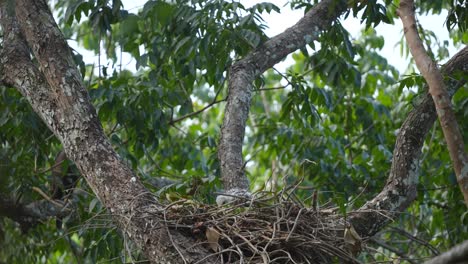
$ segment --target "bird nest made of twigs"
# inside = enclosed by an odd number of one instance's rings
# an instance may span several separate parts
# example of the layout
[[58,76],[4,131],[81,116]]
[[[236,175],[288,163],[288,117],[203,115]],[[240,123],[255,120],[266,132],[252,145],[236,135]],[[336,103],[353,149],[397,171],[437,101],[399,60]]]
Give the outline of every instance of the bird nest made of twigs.
[[199,204],[190,200],[182,200],[167,205],[165,212],[166,223],[168,228],[178,230],[195,237],[200,243],[204,243],[213,253],[219,257],[222,263],[356,263],[357,261],[354,257],[360,250],[362,240],[346,222],[336,208],[309,208],[286,197],[270,195],[265,195],[259,199],[258,195],[253,198],[221,206]]

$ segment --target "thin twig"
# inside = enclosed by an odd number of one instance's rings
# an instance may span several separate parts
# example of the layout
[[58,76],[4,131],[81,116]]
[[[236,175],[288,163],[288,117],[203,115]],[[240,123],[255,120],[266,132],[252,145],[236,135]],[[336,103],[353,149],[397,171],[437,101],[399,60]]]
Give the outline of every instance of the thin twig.
[[440,251],[431,245],[427,242],[419,238],[412,235],[406,231],[402,229],[394,227],[392,227],[391,230],[395,231],[411,240],[416,242],[426,247],[434,253],[432,254],[439,255],[440,253]]
[[35,172],[35,174],[43,174],[52,170],[57,167],[58,167],[63,164],[66,160],[67,162],[67,159],[65,159],[61,161],[57,163],[56,163],[52,166],[46,169],[42,170],[38,172]]
[[60,203],[54,200],[42,191],[40,188],[36,187],[32,187],[32,190],[36,191],[38,193],[45,199],[50,202],[59,207],[63,207],[64,210],[65,204]]
[[266,91],[275,90],[279,90],[287,88],[290,85],[284,85],[286,86],[273,87],[265,88],[260,88],[254,90],[256,91]]
[[170,126],[174,125],[174,124],[192,116],[196,115],[217,104],[223,102],[227,100],[227,98],[225,98],[221,100],[217,100],[218,97],[224,86],[226,80],[225,78],[216,93],[211,103],[201,109],[191,113],[189,113],[181,117],[174,119],[173,120],[173,116],[171,113],[171,120],[169,123]]
[[363,131],[362,132],[361,134],[356,137],[356,138],[352,140],[346,145],[343,147],[346,149],[350,147],[351,147],[351,145],[361,138],[366,135],[369,130],[373,128],[375,124],[373,123]]
[[223,102],[227,100],[227,98],[225,98],[221,100],[217,100],[210,103],[201,109],[198,110],[187,114],[175,119],[171,120],[168,124],[172,126],[176,123],[193,116],[197,115],[202,112],[216,104]]

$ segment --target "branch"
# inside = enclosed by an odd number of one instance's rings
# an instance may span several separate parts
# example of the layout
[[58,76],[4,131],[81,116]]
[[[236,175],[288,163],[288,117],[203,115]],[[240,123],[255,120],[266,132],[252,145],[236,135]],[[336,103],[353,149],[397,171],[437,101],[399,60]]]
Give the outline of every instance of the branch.
[[349,143],[344,146],[344,149],[348,149],[349,148],[357,141],[364,136],[374,127],[375,123],[373,123],[370,125],[359,134],[356,138],[352,139],[350,139]]
[[[365,237],[374,235],[399,214],[407,209],[416,198],[417,192],[417,186],[419,179],[419,161],[422,147],[426,136],[430,130],[437,117],[433,101],[431,97],[427,95],[422,102],[411,112],[403,123],[398,134],[392,158],[392,164],[387,182],[382,191],[370,201],[366,202],[359,210],[350,216],[350,221],[360,236]],[[449,76],[460,72],[468,72],[468,46],[466,46],[449,60],[441,69],[444,74]],[[464,85],[465,80],[456,80],[453,78],[447,78],[447,86],[452,96],[457,89]]]
[[60,202],[62,201],[46,200],[34,201],[34,202],[27,204],[16,203],[14,200],[9,198],[5,195],[0,193],[0,216],[7,217],[16,222],[20,225],[22,231],[27,232],[31,228],[35,226],[41,222],[53,217],[64,217],[69,214],[70,214],[70,210],[66,208],[67,206]]
[[425,262],[424,264],[460,264],[465,263],[468,258],[468,240],[466,240],[466,241],[454,247],[448,251],[436,257],[431,260]]
[[371,238],[371,241],[384,248],[394,253],[400,257],[400,258],[409,262],[410,263],[415,264],[416,262],[411,259],[403,252],[397,248],[394,247],[389,245],[382,241],[375,238]]
[[214,100],[210,103],[201,109],[198,110],[187,114],[178,118],[174,119],[169,122],[169,125],[173,125],[187,118],[197,115],[202,112],[203,112],[207,109],[219,103],[226,101],[228,99],[216,100],[216,96]]
[[333,21],[337,19],[348,8],[346,0],[324,0],[314,6],[295,25],[269,40],[232,66],[229,73],[229,85],[228,98],[222,127],[218,153],[221,167],[221,176],[226,190],[233,189],[239,189],[248,190],[249,184],[244,172],[242,152],[242,144],[245,132],[246,121],[248,117],[252,95],[252,81],[257,77],[280,61],[289,54],[311,42],[317,39],[321,31],[330,27]]
[[440,254],[439,250],[432,245],[428,242],[409,233],[403,229],[394,227],[392,227],[391,230],[396,232],[403,236],[404,236],[413,241],[425,247],[431,251],[434,255],[436,255]]
[[254,91],[266,91],[275,90],[279,90],[284,89],[288,87],[288,85],[284,86],[274,87],[263,88],[259,88]]
[[446,89],[441,72],[439,70],[436,63],[431,59],[427,53],[417,32],[414,10],[415,9],[413,0],[402,0],[398,9],[398,13],[403,23],[405,36],[411,53],[419,70],[429,86],[429,90],[434,102],[444,135],[460,188],[464,197],[466,205],[468,206],[468,156],[465,151],[463,137],[461,134],[451,103],[451,99]]

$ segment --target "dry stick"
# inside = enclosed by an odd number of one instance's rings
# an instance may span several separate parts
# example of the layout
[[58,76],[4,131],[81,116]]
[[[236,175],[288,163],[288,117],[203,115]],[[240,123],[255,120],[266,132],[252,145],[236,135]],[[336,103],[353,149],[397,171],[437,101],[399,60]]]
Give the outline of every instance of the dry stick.
[[429,92],[433,99],[444,135],[460,188],[463,194],[467,207],[468,205],[468,156],[465,152],[463,138],[461,134],[451,105],[451,101],[445,86],[442,75],[436,64],[427,54],[417,31],[414,11],[415,9],[413,0],[402,0],[397,12],[401,19],[404,27],[404,32],[408,46],[419,70],[429,86]]
[[222,238],[223,237],[231,243],[231,245],[237,249],[237,251],[233,250],[239,255],[239,263],[244,263],[244,257],[242,251],[239,246],[239,245],[234,242],[229,236],[223,233],[221,233]]
[[59,207],[65,207],[65,204],[60,203],[57,201],[56,201],[43,192],[42,190],[37,187],[32,187],[32,190],[36,191],[38,193],[45,199],[50,202]]
[[247,245],[251,248],[253,253],[255,254],[259,254],[260,256],[260,253],[256,247],[246,238],[237,232],[236,231],[232,231],[234,234],[235,235],[245,241]]
[[305,208],[301,208],[298,213],[294,222],[294,224],[286,239],[286,242],[288,242],[291,236],[294,232],[297,226],[299,219],[300,216],[302,212]]
[[185,264],[187,264],[188,263],[183,254],[179,248],[174,241],[170,232],[167,222],[167,216],[166,214],[168,209],[174,205],[180,203],[180,201],[178,201],[173,203],[172,203],[169,205],[163,210],[164,222],[165,227],[170,240],[173,246],[176,250],[182,259],[184,263]]

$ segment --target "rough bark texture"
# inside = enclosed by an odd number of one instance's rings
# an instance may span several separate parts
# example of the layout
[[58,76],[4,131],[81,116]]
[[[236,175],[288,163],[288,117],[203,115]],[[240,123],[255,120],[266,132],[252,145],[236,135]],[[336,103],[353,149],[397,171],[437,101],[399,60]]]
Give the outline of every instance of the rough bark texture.
[[[417,191],[417,186],[419,179],[419,159],[424,141],[427,134],[437,118],[436,112],[433,101],[430,95],[427,95],[423,102],[410,112],[402,126],[397,137],[396,144],[394,149],[390,174],[384,189],[373,199],[361,207],[358,212],[350,217],[350,221],[360,235],[364,237],[373,235],[381,229],[398,214],[405,211],[412,202],[416,199]],[[468,47],[465,47],[449,60],[441,69],[444,74],[450,75],[459,71],[468,72]],[[448,78],[452,80],[447,83],[451,95],[467,81],[461,80],[454,81],[456,78]]]
[[[102,203],[113,216],[117,226],[139,246],[152,263],[179,263],[181,258],[188,262],[204,258],[208,255],[208,250],[198,245],[194,246],[192,239],[174,231],[168,231],[162,222],[163,209],[144,187],[140,181],[114,151],[104,134],[101,126],[71,55],[70,50],[56,24],[45,0],[17,0],[14,7],[6,8],[9,1],[1,0],[0,19],[4,33],[3,49],[1,59],[1,81],[5,84],[17,88],[27,99],[35,110],[62,143],[67,155],[76,165]],[[30,59],[31,51],[38,62],[39,69]],[[212,259],[208,258],[205,262],[212,263]]]
[[444,135],[460,188],[464,196],[466,205],[468,206],[468,156],[465,151],[463,139],[453,111],[449,94],[446,90],[442,75],[438,68],[436,63],[430,58],[425,49],[417,31],[416,22],[414,11],[414,2],[411,0],[402,0],[398,9],[398,13],[403,23],[405,36],[411,53],[419,70],[425,79],[429,86],[429,90],[434,102]]
[[324,0],[317,4],[296,24],[282,33],[269,40],[232,66],[229,73],[229,91],[222,128],[218,154],[221,165],[221,174],[223,181],[225,190],[236,189],[248,190],[249,184],[244,172],[244,167],[242,153],[242,143],[244,138],[246,122],[248,116],[252,94],[252,83],[256,77],[282,60],[289,54],[311,42],[317,39],[321,31],[330,27],[332,22],[338,18],[343,12],[347,10],[347,1],[339,0]]

